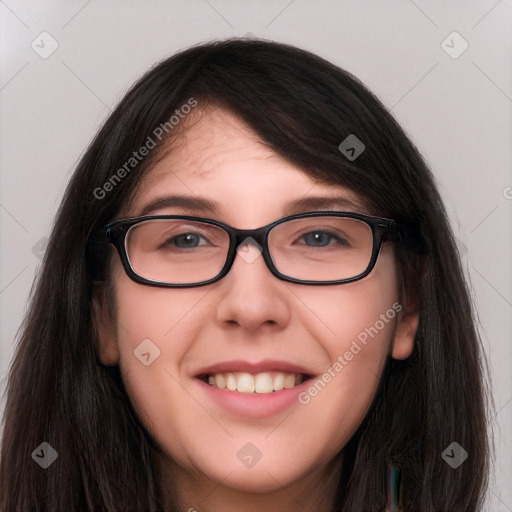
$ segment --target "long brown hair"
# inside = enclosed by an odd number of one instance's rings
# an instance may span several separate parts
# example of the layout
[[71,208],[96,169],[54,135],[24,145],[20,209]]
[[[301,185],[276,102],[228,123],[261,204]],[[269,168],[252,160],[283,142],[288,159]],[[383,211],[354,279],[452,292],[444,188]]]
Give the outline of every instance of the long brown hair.
[[[425,250],[422,255],[398,246],[398,264],[407,296],[418,303],[420,318],[413,355],[404,362],[389,360],[373,406],[344,451],[343,469],[337,490],[335,511],[375,511],[384,509],[386,466],[393,461],[402,467],[404,511],[479,511],[488,478],[489,446],[486,428],[486,395],[483,377],[484,361],[469,294],[445,210],[433,177],[421,155],[385,107],[353,75],[310,53],[284,44],[253,40],[231,39],[191,47],[159,63],[136,83],[105,122],[80,161],[64,195],[22,327],[9,375],[0,465],[0,509],[6,512],[47,511],[162,511],[162,498],[152,456],[152,441],[137,418],[126,395],[118,368],[107,368],[98,363],[90,309],[96,259],[86,258],[87,240],[93,228],[110,222],[127,204],[158,151],[153,151],[111,186],[103,198],[97,192],[150,136],[192,97],[201,104],[223,106],[244,120],[273,150],[315,178],[348,187],[365,198],[374,214],[395,219],[416,232]],[[351,133],[365,143],[365,150],[354,162],[347,159],[337,147]],[[42,442],[48,442],[58,453],[57,461],[44,470],[30,456]],[[467,460],[455,470],[442,459],[442,452],[455,441],[469,454]],[[156,140],[157,150],[173,133]]]

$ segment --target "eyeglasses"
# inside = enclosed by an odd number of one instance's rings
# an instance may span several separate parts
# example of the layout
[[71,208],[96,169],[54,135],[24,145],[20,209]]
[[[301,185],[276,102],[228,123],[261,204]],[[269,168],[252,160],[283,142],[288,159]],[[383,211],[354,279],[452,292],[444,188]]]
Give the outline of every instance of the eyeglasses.
[[[217,220],[193,216],[173,215],[144,216],[120,220],[97,229],[93,233],[93,240],[111,243],[116,247],[125,271],[132,280],[141,284],[166,287],[192,287],[210,284],[224,277],[230,270],[238,253],[249,264],[261,255],[271,273],[280,279],[291,282],[314,285],[340,284],[356,281],[368,275],[374,267],[384,239],[401,240],[399,227],[394,220],[350,212],[312,211],[284,217],[257,229],[238,229]],[[249,256],[248,246],[253,246],[257,252]]]

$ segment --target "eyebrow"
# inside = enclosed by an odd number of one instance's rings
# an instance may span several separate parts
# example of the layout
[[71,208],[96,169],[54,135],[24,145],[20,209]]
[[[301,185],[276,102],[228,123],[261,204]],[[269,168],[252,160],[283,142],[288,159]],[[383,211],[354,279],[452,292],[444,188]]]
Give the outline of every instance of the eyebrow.
[[194,213],[198,212],[203,213],[218,214],[220,211],[220,206],[217,202],[209,200],[205,198],[181,195],[173,195],[158,198],[152,201],[143,208],[139,214],[141,216],[149,215],[155,211],[167,208],[179,208]]
[[[219,215],[221,208],[220,204],[216,202],[202,197],[198,197],[182,195],[173,195],[156,198],[145,206],[137,216],[143,216],[152,214],[153,212],[167,208],[179,208],[191,213],[197,213],[215,215]],[[294,200],[288,203],[285,207],[284,216],[309,211],[329,210],[338,211],[355,211],[364,212],[366,208],[363,202],[343,196],[326,197],[318,196],[311,196]]]
[[332,210],[337,211],[358,211],[362,213],[367,209],[363,202],[356,199],[352,199],[344,196],[326,197],[318,196],[313,196],[295,200],[289,203],[286,208],[286,215],[297,213],[304,211]]

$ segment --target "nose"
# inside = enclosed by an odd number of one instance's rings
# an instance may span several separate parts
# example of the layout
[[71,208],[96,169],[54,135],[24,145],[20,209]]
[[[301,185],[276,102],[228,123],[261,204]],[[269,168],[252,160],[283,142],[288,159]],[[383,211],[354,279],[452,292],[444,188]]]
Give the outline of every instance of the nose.
[[273,275],[268,268],[261,254],[261,250],[256,243],[243,243],[238,247],[236,257],[228,274],[218,283],[221,296],[217,311],[219,321],[239,326],[247,331],[253,331],[263,328],[285,328],[289,323],[291,314],[286,283]]

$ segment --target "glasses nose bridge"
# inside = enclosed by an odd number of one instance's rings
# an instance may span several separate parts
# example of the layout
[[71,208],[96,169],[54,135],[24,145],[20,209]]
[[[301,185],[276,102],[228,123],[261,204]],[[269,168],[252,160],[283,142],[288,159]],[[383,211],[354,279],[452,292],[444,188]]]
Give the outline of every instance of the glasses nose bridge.
[[266,251],[266,235],[270,228],[266,226],[260,228],[254,229],[239,229],[233,228],[233,232],[235,241],[235,247],[239,247],[247,238],[251,238],[260,245],[263,250]]
[[268,233],[273,226],[271,224],[260,228],[252,229],[240,229],[232,228],[231,233],[233,237],[234,244],[230,250],[231,256],[228,256],[229,262],[228,268],[231,269],[232,266],[238,253],[238,249],[248,238],[252,239],[250,243],[253,241],[257,243],[261,252],[261,255],[268,269],[271,273],[275,274],[276,272],[273,267],[266,238]]

